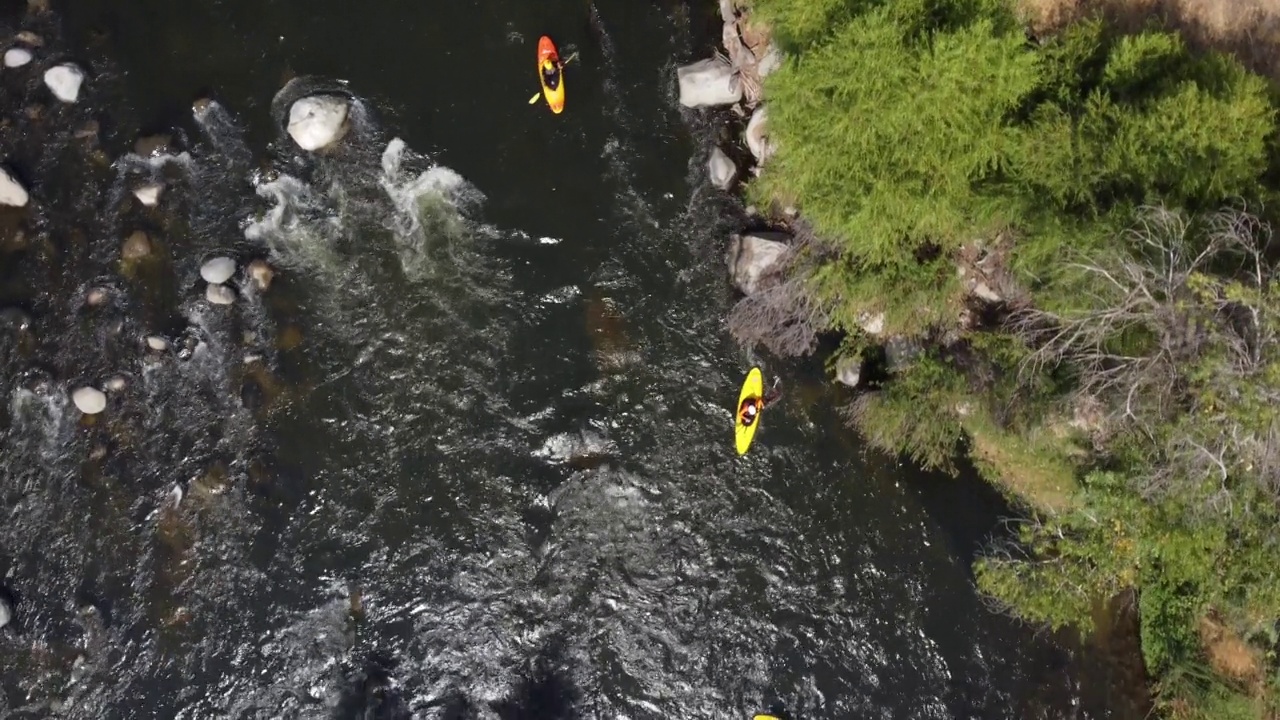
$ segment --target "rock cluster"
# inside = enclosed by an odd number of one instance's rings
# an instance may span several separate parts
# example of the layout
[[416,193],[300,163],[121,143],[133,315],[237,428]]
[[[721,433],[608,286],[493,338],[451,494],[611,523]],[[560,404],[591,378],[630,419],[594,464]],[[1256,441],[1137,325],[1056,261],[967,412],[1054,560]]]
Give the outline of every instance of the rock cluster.
[[[684,107],[695,108],[733,106],[736,112],[749,120],[741,135],[758,169],[772,153],[773,147],[767,134],[767,114],[762,103],[761,80],[781,65],[782,56],[767,34],[751,24],[733,0],[721,0],[720,9],[723,22],[722,36],[726,53],[691,63],[677,69],[679,101]],[[712,149],[708,162],[708,176],[713,185],[722,190],[729,190],[740,176],[739,168],[724,148],[717,146]]]

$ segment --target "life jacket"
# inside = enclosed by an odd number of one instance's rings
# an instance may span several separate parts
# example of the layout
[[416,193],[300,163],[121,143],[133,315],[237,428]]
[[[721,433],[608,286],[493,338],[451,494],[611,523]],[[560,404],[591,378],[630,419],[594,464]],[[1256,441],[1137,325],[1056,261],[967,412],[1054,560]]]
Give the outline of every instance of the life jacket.
[[557,89],[560,78],[560,69],[557,63],[553,63],[550,59],[544,59],[542,66],[542,73],[544,81],[549,89],[553,90]]

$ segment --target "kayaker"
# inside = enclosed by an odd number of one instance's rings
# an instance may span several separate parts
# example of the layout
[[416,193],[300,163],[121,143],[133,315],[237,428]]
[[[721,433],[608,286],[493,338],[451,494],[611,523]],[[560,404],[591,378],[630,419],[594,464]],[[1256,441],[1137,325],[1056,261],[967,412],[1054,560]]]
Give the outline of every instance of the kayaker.
[[542,66],[542,72],[544,81],[549,89],[554,90],[557,88],[559,82],[560,70],[558,63],[554,63],[549,59],[544,59]]
[[750,397],[745,399],[739,409],[739,420],[743,426],[749,426],[753,424],[764,407],[777,401],[781,397],[780,378],[776,377],[773,384],[763,397]]

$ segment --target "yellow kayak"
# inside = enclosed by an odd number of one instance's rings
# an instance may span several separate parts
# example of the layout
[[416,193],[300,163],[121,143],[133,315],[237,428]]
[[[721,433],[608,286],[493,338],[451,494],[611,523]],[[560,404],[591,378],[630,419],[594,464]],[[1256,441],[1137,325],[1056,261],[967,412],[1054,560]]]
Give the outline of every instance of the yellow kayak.
[[564,106],[565,94],[563,75],[563,65],[560,60],[557,50],[552,40],[546,36],[542,36],[539,41],[538,50],[538,61],[539,81],[541,85],[543,95],[553,113],[558,114],[562,112]]
[[758,412],[754,421],[744,425],[742,411],[745,401],[754,398],[758,399],[763,397],[762,373],[758,367],[753,367],[749,372],[742,386],[735,410],[735,436],[736,448],[739,455],[745,454],[751,445],[755,433],[760,423],[760,413]]

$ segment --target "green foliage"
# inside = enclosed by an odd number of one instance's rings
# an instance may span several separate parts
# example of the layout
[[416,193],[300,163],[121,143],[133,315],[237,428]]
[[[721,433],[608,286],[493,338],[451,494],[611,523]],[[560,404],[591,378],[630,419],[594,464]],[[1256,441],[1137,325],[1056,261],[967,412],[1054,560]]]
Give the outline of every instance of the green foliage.
[[1035,86],[1035,57],[1021,49],[1025,41],[1016,33],[996,34],[994,20],[982,18],[952,32],[936,34],[928,45],[904,44],[903,33],[918,29],[900,23],[897,5],[875,9],[840,28],[829,43],[774,73],[766,81],[770,102],[770,133],[781,149],[755,191],[802,197],[807,218],[860,269],[915,265],[917,252],[928,241],[948,252],[975,232],[991,232],[1010,219],[1008,204],[998,197],[984,197],[975,191],[975,182],[998,172],[1011,148],[1012,134],[999,121]]
[[[848,328],[866,308],[867,297],[897,297],[875,286],[909,287],[930,311],[956,304],[959,288],[947,272],[938,272],[965,243],[1012,227],[1020,236],[1008,269],[1051,307],[1079,298],[1080,281],[1060,268],[1062,248],[1100,248],[1142,203],[1165,202],[1194,208],[1212,206],[1228,196],[1249,197],[1265,171],[1274,111],[1264,82],[1224,55],[1193,56],[1176,34],[1155,32],[1116,37],[1097,21],[1081,23],[1039,48],[1028,44],[1002,3],[968,0],[915,0],[891,3],[760,1],[755,9],[787,34],[804,37],[805,52],[766,79],[771,135],[780,149],[750,191],[761,200],[777,197],[796,201],[821,235],[842,255],[816,276],[813,293],[835,306],[833,325]],[[881,308],[889,317],[888,332],[919,335],[923,325],[954,326],[955,313],[930,312],[924,324],[916,314]]]
[[[953,470],[956,451],[963,434],[956,408],[965,398],[965,379],[950,364],[935,356],[924,356],[916,360],[882,391],[861,396],[852,408],[851,419],[871,445],[891,454],[907,454],[917,463],[927,468]],[[920,412],[921,406],[930,408],[930,412]]]
[[774,38],[784,50],[790,53],[799,53],[825,39],[833,27],[839,27],[860,9],[870,4],[867,0],[811,0],[807,2],[798,2],[794,0],[753,0],[752,7],[753,20],[767,24],[771,29]]
[[975,568],[980,588],[1016,608],[1021,615],[1056,627],[1075,626],[1085,632],[1093,628],[1092,609],[1125,589],[1138,588],[1142,646],[1148,670],[1158,674],[1200,660],[1196,624],[1210,607],[1239,618],[1275,615],[1280,594],[1280,545],[1269,530],[1278,519],[1273,507],[1262,506],[1247,514],[1191,522],[1178,504],[1151,504],[1130,490],[1129,478],[1111,473],[1093,473],[1087,478],[1078,508],[1044,523],[1030,522],[1021,527],[1019,552],[997,553],[979,560]]

